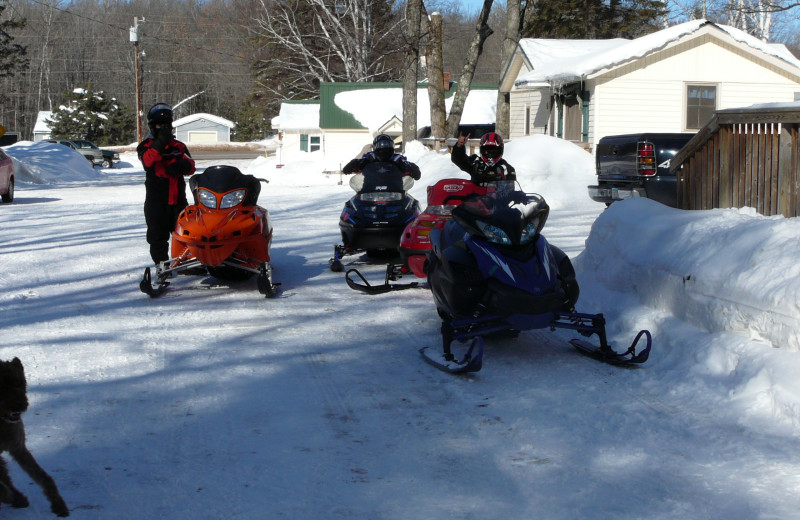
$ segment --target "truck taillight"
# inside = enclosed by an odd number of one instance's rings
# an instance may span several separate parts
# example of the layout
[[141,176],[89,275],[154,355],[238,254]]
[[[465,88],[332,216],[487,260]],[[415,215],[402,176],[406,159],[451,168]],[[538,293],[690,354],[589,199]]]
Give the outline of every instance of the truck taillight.
[[656,171],[654,145],[649,142],[639,142],[637,148],[637,168],[639,175],[648,176],[655,175]]

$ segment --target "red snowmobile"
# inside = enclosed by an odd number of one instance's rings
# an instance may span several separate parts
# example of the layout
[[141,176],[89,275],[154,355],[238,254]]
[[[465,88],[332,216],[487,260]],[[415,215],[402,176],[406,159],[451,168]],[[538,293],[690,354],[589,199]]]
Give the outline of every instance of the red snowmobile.
[[[391,284],[404,275],[412,274],[419,278],[426,278],[426,255],[431,250],[430,233],[433,228],[442,228],[447,220],[451,218],[452,210],[467,199],[487,193],[487,188],[478,185],[467,179],[447,178],[427,187],[427,206],[423,212],[406,226],[401,236],[399,250],[402,263],[387,265],[385,280],[383,285],[371,286],[357,269],[350,269],[346,274],[347,283],[351,288],[371,294],[378,294],[390,291],[407,289],[419,286],[417,282],[402,284]],[[363,283],[356,282],[349,277],[352,272],[359,277]]]
[[209,274],[217,278],[232,280],[245,280],[256,274],[259,292],[268,297],[273,297],[279,284],[273,283],[269,252],[273,231],[268,211],[257,204],[262,182],[268,182],[250,175],[245,175],[233,166],[220,165],[211,167],[189,179],[189,185],[194,198],[194,204],[187,206],[179,216],[171,238],[171,258],[157,265],[154,273],[148,266],[140,283],[140,290],[152,297],[160,296],[170,283],[168,279],[181,272],[188,274]]

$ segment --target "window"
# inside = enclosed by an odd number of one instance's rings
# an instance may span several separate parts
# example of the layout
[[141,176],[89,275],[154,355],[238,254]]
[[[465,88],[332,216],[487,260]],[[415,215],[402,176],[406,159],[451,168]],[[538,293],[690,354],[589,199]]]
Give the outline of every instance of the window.
[[697,130],[706,124],[716,111],[716,99],[717,87],[714,85],[687,85],[686,110],[686,128]]
[[307,152],[312,152],[320,150],[321,146],[321,136],[309,136],[309,134],[300,134],[300,150]]
[[530,135],[531,109],[530,105],[526,107],[525,116],[525,136]]

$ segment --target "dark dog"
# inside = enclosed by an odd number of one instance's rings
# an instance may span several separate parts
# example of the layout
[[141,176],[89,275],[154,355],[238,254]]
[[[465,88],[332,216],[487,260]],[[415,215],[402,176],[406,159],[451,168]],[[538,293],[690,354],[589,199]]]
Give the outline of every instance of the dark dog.
[[[0,361],[0,453],[7,451],[20,466],[43,490],[51,505],[51,511],[60,517],[69,517],[69,511],[57,488],[53,479],[38,464],[26,446],[24,425],[22,421],[22,415],[28,408],[24,369],[20,360],[16,357],[11,361]],[[5,460],[0,456],[0,503],[7,503],[16,508],[29,507],[28,499],[12,483]]]

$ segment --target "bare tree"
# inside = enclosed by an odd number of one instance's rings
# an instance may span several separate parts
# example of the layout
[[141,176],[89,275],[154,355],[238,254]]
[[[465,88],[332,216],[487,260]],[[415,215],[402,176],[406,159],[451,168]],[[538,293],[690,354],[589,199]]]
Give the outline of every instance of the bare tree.
[[797,11],[800,6],[800,2],[793,0],[668,0],[668,6],[675,17],[694,19],[703,18],[733,26],[765,41],[770,40],[777,20],[777,16]]
[[374,81],[388,75],[387,57],[396,52],[395,38],[399,23],[391,14],[391,2],[368,0],[338,0],[334,3],[327,0],[260,0],[261,8],[257,18],[257,37],[265,46],[266,53],[259,59],[256,66],[266,89],[271,90],[284,97],[316,97],[320,82],[345,81],[349,82]]
[[475,33],[471,44],[465,59],[465,63],[460,76],[457,88],[447,121],[447,134],[452,136],[457,134],[466,99],[469,93],[472,80],[478,60],[483,50],[483,45],[485,41],[493,32],[487,22],[492,6],[493,0],[484,0],[482,8],[475,26]]
[[[502,82],[502,75],[508,66],[513,56],[520,38],[520,34],[525,20],[525,12],[528,4],[528,0],[507,0],[506,15],[506,25],[501,54],[501,60],[500,79]],[[501,136],[509,136],[510,120],[510,101],[508,93],[503,93],[498,88],[496,123],[496,130]]]
[[431,136],[441,138],[445,137],[446,110],[444,90],[445,90],[442,57],[442,17],[440,12],[433,12],[430,16],[430,27],[428,40],[426,48],[426,64],[428,75],[428,91],[430,106]]
[[417,80],[420,52],[420,36],[421,30],[420,26],[423,7],[422,0],[408,0],[406,5],[405,28],[404,34],[406,46],[405,73],[403,79],[403,92],[402,96],[403,114],[403,143],[408,143],[416,138],[417,128]]

